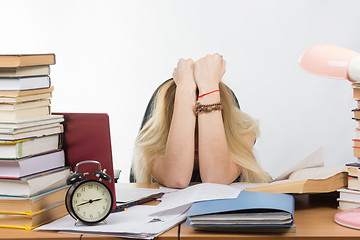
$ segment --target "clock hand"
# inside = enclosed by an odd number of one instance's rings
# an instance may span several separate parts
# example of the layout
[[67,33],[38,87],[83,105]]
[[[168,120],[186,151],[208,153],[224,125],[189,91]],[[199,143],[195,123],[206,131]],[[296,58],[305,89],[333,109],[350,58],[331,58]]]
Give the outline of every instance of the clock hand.
[[91,199],[89,201],[76,205],[79,206],[80,206],[90,203]]
[[91,204],[93,202],[103,200],[101,198],[99,199],[93,199],[95,200],[90,199],[89,201],[76,205],[79,206],[84,205],[90,203]]

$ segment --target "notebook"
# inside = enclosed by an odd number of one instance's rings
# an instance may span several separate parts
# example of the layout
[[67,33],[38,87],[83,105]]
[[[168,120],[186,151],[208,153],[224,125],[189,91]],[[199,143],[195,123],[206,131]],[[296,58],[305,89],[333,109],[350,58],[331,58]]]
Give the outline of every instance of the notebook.
[[[74,172],[77,163],[86,160],[95,160],[101,163],[101,169],[106,169],[106,173],[111,177],[112,181],[110,182],[103,181],[110,189],[114,198],[113,210],[116,208],[116,200],[114,176],[111,142],[109,118],[108,114],[104,113],[52,113],[56,115],[64,115],[64,139],[63,148],[65,152],[65,157],[66,165],[71,167]],[[78,171],[83,173],[88,172],[87,179],[94,179],[99,180],[93,174],[93,172],[98,170],[99,166],[96,164],[83,164],[79,166]]]

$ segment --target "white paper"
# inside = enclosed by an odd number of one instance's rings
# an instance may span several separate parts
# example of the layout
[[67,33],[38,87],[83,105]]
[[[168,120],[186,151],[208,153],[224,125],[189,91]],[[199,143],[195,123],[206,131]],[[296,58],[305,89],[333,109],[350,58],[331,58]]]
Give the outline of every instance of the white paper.
[[276,181],[288,179],[291,173],[297,170],[307,168],[320,167],[324,166],[324,159],[323,150],[321,146],[320,148],[316,150],[308,156],[302,160],[298,162],[292,167],[276,178],[272,181]]
[[235,188],[228,185],[209,183],[199,183],[201,184],[194,185],[178,191],[166,194],[160,199],[161,203],[157,207],[157,211],[154,212],[157,213],[168,210],[174,208],[200,201],[220,199],[229,199],[237,197],[241,191],[241,189]]
[[[186,211],[189,209],[190,205],[185,205],[181,207],[169,210],[160,214],[154,214],[155,206],[139,206],[141,205],[132,207],[125,211],[117,213],[111,213],[107,219],[107,223],[100,223],[96,225],[89,225],[79,224],[78,226],[74,226],[75,220],[68,215],[49,224],[36,228],[38,230],[54,230],[68,232],[74,232],[86,234],[87,233],[91,233],[99,235],[108,235],[121,237],[130,236],[134,238],[153,238],[174,226],[186,218]],[[152,216],[149,215],[153,212]]]
[[[126,211],[110,214],[106,220],[108,224],[102,223],[94,225],[87,225],[81,224],[74,226],[75,220],[68,215],[49,224],[41,226],[36,230],[53,230],[65,232],[111,236],[133,238],[152,239],[186,219],[186,213],[192,203],[197,201],[218,199],[231,198],[235,198],[240,194],[241,190],[225,185],[220,184],[202,183],[181,190],[163,189],[159,189],[163,192],[168,191],[161,199],[161,203],[156,206],[141,205],[128,208]],[[154,192],[139,190],[147,195]]]
[[230,185],[230,186],[238,189],[242,191],[243,190],[246,188],[251,188],[263,186],[269,184],[267,183],[257,183],[241,182],[236,182],[231,184]]
[[116,201],[119,202],[123,202],[134,201],[141,198],[157,193],[164,193],[176,191],[178,190],[174,189],[157,189],[145,188],[125,187],[122,185],[118,186],[116,186]]

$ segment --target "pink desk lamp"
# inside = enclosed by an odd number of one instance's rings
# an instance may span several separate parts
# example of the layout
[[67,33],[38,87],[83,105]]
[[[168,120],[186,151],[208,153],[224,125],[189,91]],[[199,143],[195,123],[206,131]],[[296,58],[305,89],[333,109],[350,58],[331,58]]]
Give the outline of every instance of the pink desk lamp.
[[341,47],[333,45],[319,45],[311,47],[303,52],[299,58],[298,62],[301,67],[305,70],[316,75],[333,78],[342,79],[347,79],[352,82],[360,82],[360,53]]
[[[316,75],[333,78],[342,79],[347,79],[352,82],[360,83],[360,53],[342,47],[331,45],[317,45],[306,50],[299,58],[298,62],[301,67],[305,70]],[[334,217],[335,222],[341,225],[352,228],[359,229],[360,231],[360,207],[337,212]]]

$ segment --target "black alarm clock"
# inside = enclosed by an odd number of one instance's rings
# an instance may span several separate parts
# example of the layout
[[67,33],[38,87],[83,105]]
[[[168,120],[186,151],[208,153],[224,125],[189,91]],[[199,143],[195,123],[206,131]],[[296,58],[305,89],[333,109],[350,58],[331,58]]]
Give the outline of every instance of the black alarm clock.
[[[65,202],[67,210],[72,217],[76,220],[75,225],[77,225],[80,221],[85,224],[95,224],[102,221],[106,224],[106,219],[111,212],[114,200],[110,189],[101,181],[104,180],[111,183],[111,177],[104,172],[107,170],[101,170],[101,164],[97,161],[91,160],[87,160],[78,163],[75,167],[75,172],[70,175],[67,180],[67,184],[71,185],[66,195]],[[91,164],[89,163],[98,164],[99,170],[92,174],[100,180],[86,180],[84,177],[90,173],[82,173],[78,172],[78,167],[82,164]]]

